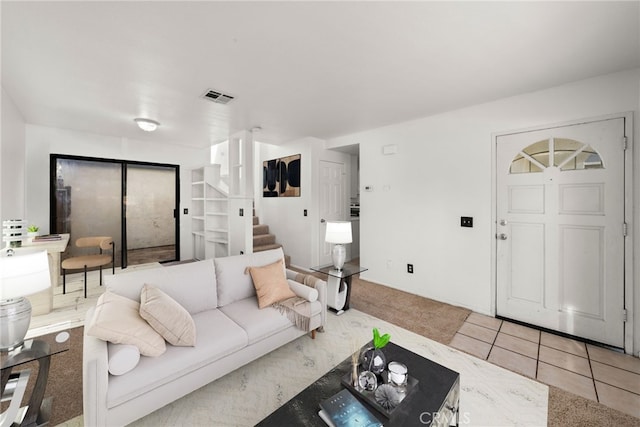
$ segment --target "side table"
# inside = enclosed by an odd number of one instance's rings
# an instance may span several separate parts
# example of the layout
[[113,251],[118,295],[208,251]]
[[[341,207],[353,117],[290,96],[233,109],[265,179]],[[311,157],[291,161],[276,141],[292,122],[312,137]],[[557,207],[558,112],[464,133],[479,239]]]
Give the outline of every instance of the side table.
[[355,264],[345,263],[342,269],[338,271],[333,265],[312,267],[311,270],[317,272],[327,275],[327,303],[329,307],[339,315],[350,308],[351,282],[352,276],[368,270]]
[[[21,346],[9,351],[0,351],[0,395],[3,401],[11,401],[5,413],[0,414],[0,426],[42,426],[47,425],[51,414],[51,398],[43,399],[47,383],[50,364],[52,356],[69,350],[69,333],[65,331],[53,333],[27,340]],[[34,361],[38,361],[38,371],[35,385],[27,406],[19,408],[31,373],[29,369],[16,370],[21,366]]]

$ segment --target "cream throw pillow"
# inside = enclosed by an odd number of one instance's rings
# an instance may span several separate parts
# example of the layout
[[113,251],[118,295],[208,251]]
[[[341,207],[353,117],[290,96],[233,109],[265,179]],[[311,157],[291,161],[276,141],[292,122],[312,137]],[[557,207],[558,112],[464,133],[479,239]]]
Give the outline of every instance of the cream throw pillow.
[[255,288],[258,300],[258,304],[260,309],[289,298],[296,297],[296,295],[290,288],[288,284],[284,268],[284,260],[280,260],[276,262],[262,267],[247,267],[247,270],[250,274]]
[[111,292],[107,290],[104,294],[99,297],[94,315],[88,325],[87,334],[103,340],[118,344],[131,344],[137,347],[142,355],[155,357],[163,354],[166,350],[165,340],[139,315],[139,303]]
[[189,312],[168,295],[159,289],[145,283],[141,291],[140,316],[147,321],[152,328],[171,344],[175,346],[195,346],[196,342],[196,330],[195,323]]

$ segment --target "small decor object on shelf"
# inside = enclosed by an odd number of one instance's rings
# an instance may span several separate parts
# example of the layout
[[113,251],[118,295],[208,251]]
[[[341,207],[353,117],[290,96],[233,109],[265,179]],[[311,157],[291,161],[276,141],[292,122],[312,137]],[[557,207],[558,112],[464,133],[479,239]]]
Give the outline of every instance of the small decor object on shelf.
[[377,389],[378,383],[376,375],[370,371],[364,371],[359,374],[358,380],[358,388],[362,390],[369,391],[373,391]]
[[10,220],[6,220],[2,222],[3,230],[3,240],[7,243],[6,247],[13,248],[21,247],[23,238],[25,238],[27,221],[18,219],[12,219]]
[[377,375],[381,374],[384,370],[386,366],[386,358],[382,350],[383,347],[387,345],[390,340],[390,334],[385,334],[381,336],[377,328],[373,328],[373,348],[370,347],[363,350],[360,357],[360,362],[363,369],[370,371]]
[[389,411],[395,408],[401,401],[405,397],[404,393],[401,392],[392,385],[390,384],[381,384],[376,390],[374,395],[377,403],[385,409]]
[[27,240],[28,242],[32,242],[37,235],[38,237],[39,231],[39,227],[35,225],[29,225],[27,228]]
[[337,427],[355,427],[359,426],[368,427],[382,427],[383,424],[347,389],[343,389],[331,397],[321,402],[319,416],[329,425],[333,425]]
[[388,364],[388,382],[393,386],[398,387],[402,387],[406,386],[407,382],[408,372],[406,365],[395,361],[393,361]]

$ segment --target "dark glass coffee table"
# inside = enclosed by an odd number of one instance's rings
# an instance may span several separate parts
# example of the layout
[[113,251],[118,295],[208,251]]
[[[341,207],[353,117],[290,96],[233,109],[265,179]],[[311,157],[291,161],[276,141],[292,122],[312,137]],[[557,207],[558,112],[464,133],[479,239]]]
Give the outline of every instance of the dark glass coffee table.
[[329,308],[338,314],[341,314],[350,308],[349,304],[350,300],[352,281],[352,277],[362,272],[367,271],[367,269],[351,263],[345,263],[342,269],[338,271],[333,265],[311,267],[311,270],[320,273],[327,275],[327,299]]
[[[408,374],[418,380],[418,384],[413,389],[388,418],[368,404],[365,399],[360,399],[375,416],[386,426],[408,426],[412,425],[437,426],[447,426],[453,423],[458,424],[460,384],[460,374],[393,343],[389,343],[383,350],[388,361],[400,361],[408,367]],[[342,377],[351,371],[351,358],[350,356],[256,425],[263,427],[298,426],[309,426],[326,427],[326,423],[318,415],[320,402],[332,396],[345,387],[341,383]]]

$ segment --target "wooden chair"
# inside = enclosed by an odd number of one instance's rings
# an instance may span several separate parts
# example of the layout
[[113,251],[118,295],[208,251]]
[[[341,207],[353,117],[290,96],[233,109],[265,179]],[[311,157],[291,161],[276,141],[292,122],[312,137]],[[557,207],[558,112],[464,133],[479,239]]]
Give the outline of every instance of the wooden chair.
[[[115,244],[111,237],[99,236],[101,237],[81,237],[76,240],[75,245],[80,248],[89,248],[91,247],[99,249],[99,254],[84,255],[68,258],[61,262],[61,266],[63,270],[63,294],[66,294],[66,270],[84,269],[84,297],[87,298],[87,268],[100,267],[100,286],[102,286],[102,266],[112,263],[112,273],[115,274]],[[111,250],[111,254],[104,254],[102,250]]]

